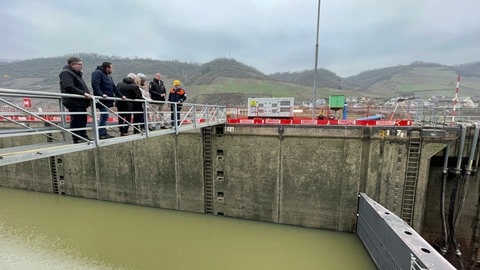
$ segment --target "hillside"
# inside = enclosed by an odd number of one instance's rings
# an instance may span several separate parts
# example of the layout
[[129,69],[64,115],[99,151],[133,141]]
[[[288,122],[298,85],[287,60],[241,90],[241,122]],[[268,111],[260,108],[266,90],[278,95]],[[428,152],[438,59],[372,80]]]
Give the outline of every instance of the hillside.
[[[286,82],[282,82],[271,78],[252,67],[247,66],[232,59],[220,58],[204,64],[186,63],[175,61],[164,61],[148,59],[134,59],[104,56],[96,54],[79,54],[84,63],[84,79],[88,84],[91,79],[91,74],[98,65],[105,61],[113,62],[114,70],[112,75],[113,81],[118,82],[130,72],[146,74],[148,79],[152,79],[155,73],[160,72],[165,83],[169,88],[175,79],[181,79],[188,92],[188,101],[194,103],[234,105],[245,105],[248,97],[255,96],[275,97],[286,96],[293,96],[299,103],[312,97],[312,87]],[[65,65],[67,56],[49,58],[41,58],[0,64],[0,72],[1,76],[0,87],[15,89],[46,91],[58,91],[58,74]],[[320,97],[322,91],[329,92],[336,92],[336,89],[323,88],[319,85],[318,89]]]
[[[109,57],[96,54],[79,54],[78,56],[82,58],[84,65],[84,79],[88,84],[91,79],[91,74],[102,62],[106,61],[113,62],[114,70],[112,77],[115,82],[118,82],[130,72],[137,73],[143,73],[152,78],[155,73],[161,72],[166,79],[172,81],[178,78],[189,83],[185,78],[190,78],[200,70],[200,65],[184,63],[177,61],[162,61],[147,59],[134,59],[115,57]],[[2,79],[0,86],[17,89],[52,91],[58,91],[58,75],[66,63],[67,55],[62,57],[42,58],[6,63],[0,65],[0,74],[2,74]]]
[[253,68],[240,63],[233,59],[219,58],[205,64],[201,65],[200,72],[197,72],[192,79],[192,82],[197,85],[208,85],[213,83],[216,78],[223,77],[250,79],[268,80],[269,78],[259,71]]
[[[187,89],[188,101],[193,103],[222,104],[232,106],[245,105],[247,98],[253,96],[272,97],[293,96],[297,103],[312,99],[314,70],[308,70],[301,72],[289,72],[266,75],[254,68],[243,64],[233,59],[221,58],[203,64],[174,61],[164,61],[149,59],[134,59],[94,54],[78,54],[84,62],[84,79],[88,84],[94,69],[104,61],[110,61],[114,64],[113,81],[118,82],[130,72],[146,74],[147,79],[151,79],[155,73],[160,72],[166,85],[170,87],[174,79],[180,79]],[[434,95],[453,96],[456,84],[457,74],[461,74],[460,95],[479,100],[480,78],[480,62],[469,63],[456,66],[447,66],[433,63],[415,62],[409,65],[402,65],[366,71],[351,77],[343,78],[328,70],[318,69],[316,98],[326,98],[330,95],[381,97],[388,98],[398,96],[419,96],[427,98]],[[4,88],[45,91],[58,91],[58,74],[66,63],[67,56],[45,58],[8,62],[0,62],[0,87]]]
[[[334,73],[325,69],[320,68],[317,72],[317,85],[322,87],[326,87],[336,89],[353,89],[354,85],[351,84],[346,80],[338,76]],[[308,71],[290,73],[288,72],[271,74],[269,77],[276,80],[281,81],[312,87],[313,87],[313,81],[315,77],[315,70],[306,70]]]
[[392,93],[398,96],[418,96],[426,98],[436,95],[441,96],[453,96],[455,92],[457,76],[461,74],[460,89],[460,94],[464,96],[479,97],[478,89],[480,89],[480,76],[467,76],[461,75],[466,73],[473,74],[468,68],[464,68],[465,72],[460,72],[457,67],[451,67],[433,63],[415,62],[409,65],[391,67],[363,72],[358,75],[345,79],[357,88],[354,88],[366,93],[375,93],[379,94],[386,93]]

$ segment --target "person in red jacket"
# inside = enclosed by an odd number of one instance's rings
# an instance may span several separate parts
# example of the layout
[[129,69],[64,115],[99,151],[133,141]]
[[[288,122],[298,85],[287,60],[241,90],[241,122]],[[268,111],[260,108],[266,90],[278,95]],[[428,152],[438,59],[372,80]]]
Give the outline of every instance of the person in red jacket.
[[186,93],[184,89],[182,88],[181,83],[179,80],[174,80],[173,84],[173,88],[169,91],[169,94],[168,101],[174,103],[170,103],[171,115],[171,125],[174,126],[176,121],[177,126],[180,125],[180,112],[182,108],[182,104],[186,99]]

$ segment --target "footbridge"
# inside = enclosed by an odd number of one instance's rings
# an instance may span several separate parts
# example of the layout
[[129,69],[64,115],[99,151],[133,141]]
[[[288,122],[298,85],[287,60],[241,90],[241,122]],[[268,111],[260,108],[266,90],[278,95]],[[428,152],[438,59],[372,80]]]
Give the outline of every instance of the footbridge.
[[[73,129],[69,127],[70,117],[73,113],[68,112],[62,103],[62,97],[77,98],[84,98],[77,95],[59,93],[9,89],[0,88],[0,138],[4,139],[0,151],[0,166],[38,159],[100,147],[169,134],[178,134],[179,132],[222,124],[226,123],[226,108],[222,106],[200,104],[184,103],[179,107],[177,103],[154,101],[149,99],[133,100],[126,100],[135,103],[142,103],[143,111],[132,111],[131,114],[138,117],[144,121],[129,121],[121,116],[115,107],[109,108],[101,103],[105,100],[119,101],[121,98],[103,98],[92,96],[91,105],[85,113],[74,113],[77,114],[87,114],[88,124],[83,129],[87,131],[90,140],[77,136],[74,132],[82,129]],[[116,137],[101,140],[98,132],[99,128],[106,128],[109,133]],[[13,138],[21,136],[29,136],[22,145],[18,145],[18,139],[11,143],[4,138]],[[99,126],[98,121],[101,114],[109,114],[106,126]],[[128,136],[120,136],[119,130],[120,126],[129,126],[129,132]],[[81,142],[73,144],[72,137],[78,138]],[[120,125],[118,119],[123,120]]]

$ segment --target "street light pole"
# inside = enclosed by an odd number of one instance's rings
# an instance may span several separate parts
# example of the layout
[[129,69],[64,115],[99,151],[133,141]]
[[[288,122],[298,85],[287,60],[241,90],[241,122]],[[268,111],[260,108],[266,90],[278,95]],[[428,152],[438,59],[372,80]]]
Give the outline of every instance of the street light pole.
[[313,87],[313,92],[312,111],[312,120],[315,119],[316,115],[316,102],[317,96],[316,98],[317,92],[317,78],[318,72],[317,68],[318,64],[318,53],[319,41],[318,43],[319,37],[319,30],[320,12],[321,0],[318,0],[317,22],[316,36],[315,55],[315,69]]

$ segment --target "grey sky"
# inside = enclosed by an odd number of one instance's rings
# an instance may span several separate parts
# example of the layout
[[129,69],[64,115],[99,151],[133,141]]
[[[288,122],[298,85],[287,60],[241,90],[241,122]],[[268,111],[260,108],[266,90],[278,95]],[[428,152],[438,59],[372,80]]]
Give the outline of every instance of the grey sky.
[[[73,53],[96,53],[109,56],[137,57],[198,63],[205,63],[220,57],[233,58],[265,73],[301,71],[314,68],[318,0],[136,0],[90,0],[76,1],[54,0],[3,0],[0,12],[0,59],[21,59],[67,55]],[[323,0],[321,5],[318,66],[329,70],[343,77],[354,75],[367,70],[410,63],[417,60],[452,65],[480,61],[480,0]]]

